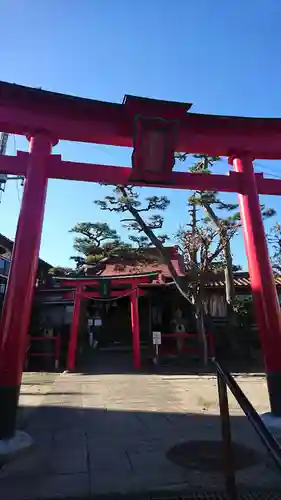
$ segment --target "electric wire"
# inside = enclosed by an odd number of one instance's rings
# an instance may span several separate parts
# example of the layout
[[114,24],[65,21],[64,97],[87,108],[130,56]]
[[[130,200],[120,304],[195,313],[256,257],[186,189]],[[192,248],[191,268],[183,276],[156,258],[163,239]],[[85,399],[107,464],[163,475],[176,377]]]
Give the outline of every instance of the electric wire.
[[[20,178],[17,178],[16,181],[16,187],[18,200],[19,204],[21,204],[21,200],[20,187]],[[16,136],[17,135],[13,134],[13,141],[14,151],[14,155],[16,155],[17,151]]]

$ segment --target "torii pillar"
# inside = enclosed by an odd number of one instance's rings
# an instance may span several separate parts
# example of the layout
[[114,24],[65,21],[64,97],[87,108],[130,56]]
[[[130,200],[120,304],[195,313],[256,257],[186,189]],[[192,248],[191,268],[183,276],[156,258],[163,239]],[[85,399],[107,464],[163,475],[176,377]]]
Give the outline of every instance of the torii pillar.
[[138,305],[139,291],[137,287],[131,291],[130,297],[131,317],[132,334],[133,354],[133,361],[134,369],[139,370],[141,367],[141,360],[140,339],[140,335],[139,314]]
[[0,327],[0,452],[1,450],[1,441],[12,440],[15,434],[16,422],[16,415],[23,368],[26,353],[28,329],[38,265],[38,261],[48,180],[47,171],[47,165],[53,143],[49,135],[41,132],[30,139],[30,151],[29,164],[26,176],[24,191],[12,256],[8,282],[3,305]]
[[243,194],[238,195],[240,208],[241,218],[250,275],[252,292],[260,335],[265,367],[267,374],[267,379],[271,411],[273,416],[281,417],[281,320],[280,307],[266,240],[255,176],[253,167],[252,158],[249,154],[242,154],[233,159],[234,170],[242,175],[241,181],[243,184]]

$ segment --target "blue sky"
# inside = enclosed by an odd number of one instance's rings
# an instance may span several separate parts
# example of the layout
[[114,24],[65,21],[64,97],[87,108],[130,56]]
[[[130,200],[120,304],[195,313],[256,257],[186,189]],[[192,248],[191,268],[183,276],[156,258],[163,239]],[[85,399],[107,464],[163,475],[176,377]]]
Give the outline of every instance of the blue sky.
[[[0,22],[2,49],[0,80],[102,100],[121,102],[124,94],[129,94],[195,103],[192,111],[205,113],[281,117],[281,111],[279,54],[281,49],[281,0],[237,0],[233,3],[222,0],[141,0],[83,0],[79,6],[76,0],[57,0],[53,6],[51,0],[2,0]],[[93,199],[102,198],[106,189],[94,184],[50,180],[41,248],[41,257],[55,265],[67,265],[72,254],[73,236],[67,232],[78,221],[107,221],[127,236],[117,217],[99,211],[93,204]],[[118,165],[130,165],[130,152],[126,149],[62,142],[53,151],[62,154],[64,159]],[[12,180],[8,185],[0,206],[0,231],[11,238],[15,233],[22,189]],[[187,192],[166,192],[172,201],[166,215],[165,230],[171,234],[187,220],[185,208]],[[233,247],[236,262],[246,265],[241,237],[237,237]],[[15,148],[27,150],[28,144],[24,138],[9,139],[8,154],[14,154]],[[260,161],[257,168],[259,172],[264,164],[267,173],[280,175],[280,162],[268,163]],[[278,198],[264,198],[268,205],[278,208]],[[140,195],[147,196],[153,191],[143,188]],[[221,163],[218,170],[226,172],[227,164]]]

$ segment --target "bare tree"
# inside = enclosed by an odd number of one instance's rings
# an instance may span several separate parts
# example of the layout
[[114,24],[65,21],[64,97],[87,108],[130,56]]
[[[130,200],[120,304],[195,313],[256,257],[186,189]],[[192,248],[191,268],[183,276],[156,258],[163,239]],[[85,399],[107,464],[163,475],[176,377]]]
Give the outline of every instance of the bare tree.
[[[225,284],[225,293],[228,310],[229,323],[235,324],[235,314],[233,308],[235,299],[234,270],[238,267],[233,265],[233,261],[231,249],[231,241],[240,229],[241,225],[240,213],[238,209],[238,204],[229,203],[225,203],[218,192],[214,191],[196,191],[188,200],[202,208],[206,214],[207,220],[211,221],[215,228],[219,231],[225,264],[224,266]],[[220,160],[220,157],[199,154],[194,156],[195,162],[189,170],[192,172],[211,174],[212,168],[216,162]],[[263,219],[267,219],[275,215],[275,211],[271,208],[267,208],[261,203],[261,208]],[[188,155],[186,154],[177,154],[175,157],[181,161],[185,161]]]
[[274,227],[271,230],[268,236],[268,242],[271,244],[273,251],[271,258],[272,267],[275,272],[279,274],[281,273],[281,225],[280,223],[276,223]]
[[177,240],[184,256],[185,264],[188,275],[188,279],[190,286],[192,302],[194,306],[197,329],[202,345],[204,357],[206,363],[208,356],[208,347],[204,319],[204,304],[206,297],[206,284],[216,271],[223,269],[224,265],[222,258],[223,248],[219,230],[213,227],[205,221],[197,221],[197,209],[195,203],[190,203],[190,207],[191,223],[178,231],[177,235]]

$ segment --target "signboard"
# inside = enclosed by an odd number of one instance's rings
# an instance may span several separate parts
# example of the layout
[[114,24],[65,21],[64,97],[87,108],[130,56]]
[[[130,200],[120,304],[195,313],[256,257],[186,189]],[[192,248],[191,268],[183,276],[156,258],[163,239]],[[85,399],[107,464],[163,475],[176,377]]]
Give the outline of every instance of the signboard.
[[161,332],[153,332],[153,344],[156,345],[161,345]]
[[94,326],[97,327],[101,327],[102,325],[102,320],[99,318],[98,318],[94,320]]

